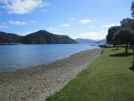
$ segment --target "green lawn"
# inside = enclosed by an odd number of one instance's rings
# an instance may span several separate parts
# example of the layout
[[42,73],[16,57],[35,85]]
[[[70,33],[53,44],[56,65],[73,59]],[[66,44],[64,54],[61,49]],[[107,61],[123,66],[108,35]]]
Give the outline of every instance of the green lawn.
[[52,96],[47,99],[49,101],[134,101],[134,71],[130,70],[129,68],[131,67],[132,63],[132,56],[119,56],[121,55],[113,56],[109,56],[112,54],[116,54],[120,53],[124,51],[123,49],[118,50],[110,49],[105,49],[103,54],[98,57],[89,67],[89,68],[80,73],[74,80],[70,81],[68,85],[64,87],[61,91]]

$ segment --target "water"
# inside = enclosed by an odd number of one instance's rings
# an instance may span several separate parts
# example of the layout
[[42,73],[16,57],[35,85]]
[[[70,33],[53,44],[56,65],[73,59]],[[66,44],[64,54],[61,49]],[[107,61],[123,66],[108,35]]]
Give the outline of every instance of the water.
[[7,71],[13,71],[20,68],[24,68],[29,67],[35,65],[43,64],[47,64],[55,61],[59,59],[61,59],[84,50],[96,48],[95,46],[91,46],[84,44],[54,44],[52,45],[0,45],[0,72]]

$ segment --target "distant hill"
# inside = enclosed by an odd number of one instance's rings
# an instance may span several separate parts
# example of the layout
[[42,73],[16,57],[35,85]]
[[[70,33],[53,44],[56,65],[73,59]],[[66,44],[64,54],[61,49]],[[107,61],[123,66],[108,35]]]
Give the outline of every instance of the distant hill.
[[32,33],[29,34],[25,36],[20,36],[12,33],[0,32],[0,43],[16,43],[31,44],[68,44],[77,43],[76,41],[67,36],[63,35],[58,35],[48,32],[44,30],[42,30]]
[[103,45],[101,44],[106,44],[106,39],[101,39],[103,40],[100,40],[95,43],[100,44]]
[[76,39],[77,42],[82,43],[94,43],[96,41],[89,39],[83,39],[80,38]]
[[0,32],[0,43],[17,43],[19,40],[20,36],[17,35],[12,33]]
[[78,41],[76,42],[83,44],[90,44],[94,45],[99,44],[105,44],[106,39],[105,41],[105,39],[97,41],[96,40],[88,39],[83,39],[79,38],[75,40]]
[[42,30],[35,32],[27,35],[23,37],[22,36],[21,43],[32,44],[41,44],[45,43],[50,44],[67,44],[76,43],[76,41],[67,36],[63,35],[58,35]]

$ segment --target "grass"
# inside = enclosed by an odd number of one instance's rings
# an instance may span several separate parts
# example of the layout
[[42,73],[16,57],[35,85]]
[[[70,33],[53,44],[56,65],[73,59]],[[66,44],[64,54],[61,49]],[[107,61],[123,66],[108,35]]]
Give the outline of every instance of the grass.
[[60,92],[58,92],[54,95],[48,98],[47,101],[134,101],[134,71],[130,70],[129,68],[131,67],[132,63],[132,55],[126,56],[119,54],[125,50],[121,49],[117,50],[111,49],[105,49],[102,55],[99,56],[87,69],[82,72],[73,80],[69,82],[69,84],[64,87]]

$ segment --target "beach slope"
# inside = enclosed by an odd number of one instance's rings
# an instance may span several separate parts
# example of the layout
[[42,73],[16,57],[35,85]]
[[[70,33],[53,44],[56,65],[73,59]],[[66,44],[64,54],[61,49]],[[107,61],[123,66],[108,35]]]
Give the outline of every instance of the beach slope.
[[33,66],[33,67],[26,69],[17,70],[16,72],[4,73],[0,73],[0,100],[3,101],[45,101],[45,99],[49,96],[53,94],[61,89],[81,71],[87,68],[87,65],[93,61],[97,56],[100,52],[100,50],[98,49],[93,49],[91,50],[83,51],[79,53],[73,55],[67,58],[60,60],[57,61],[53,63],[46,65]]

